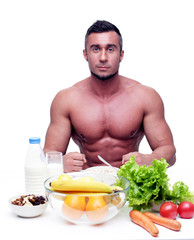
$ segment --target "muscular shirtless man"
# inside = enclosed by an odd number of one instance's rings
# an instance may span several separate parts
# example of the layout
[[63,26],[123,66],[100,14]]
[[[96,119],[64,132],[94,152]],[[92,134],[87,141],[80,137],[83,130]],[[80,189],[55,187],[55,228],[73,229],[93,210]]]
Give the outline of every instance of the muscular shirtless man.
[[[118,72],[120,63],[123,59],[124,53],[122,49],[122,37],[117,27],[106,21],[97,21],[87,30],[85,41],[85,48],[83,52],[84,57],[88,63],[91,74],[89,77],[77,83],[73,86],[58,93],[54,99],[51,106],[51,121],[47,131],[44,148],[44,152],[53,151],[53,150],[63,152],[63,161],[64,171],[78,171],[85,168],[103,164],[98,160],[97,155],[100,155],[115,167],[119,167],[129,159],[131,155],[136,155],[136,162],[140,165],[150,165],[155,158],[160,159],[164,157],[171,166],[175,163],[175,148],[171,131],[165,120],[163,103],[157,92],[151,88],[143,85],[138,82],[120,75]],[[152,150],[151,154],[143,154],[138,152],[139,146],[144,134]],[[71,137],[79,147],[81,153],[75,152],[66,153],[67,148]]]

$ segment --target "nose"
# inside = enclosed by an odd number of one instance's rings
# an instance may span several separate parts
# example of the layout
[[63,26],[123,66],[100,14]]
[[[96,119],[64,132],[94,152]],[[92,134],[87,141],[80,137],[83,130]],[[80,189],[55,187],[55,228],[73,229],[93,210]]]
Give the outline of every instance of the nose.
[[107,50],[103,49],[101,50],[100,59],[101,62],[106,62],[107,60],[107,56],[106,51]]

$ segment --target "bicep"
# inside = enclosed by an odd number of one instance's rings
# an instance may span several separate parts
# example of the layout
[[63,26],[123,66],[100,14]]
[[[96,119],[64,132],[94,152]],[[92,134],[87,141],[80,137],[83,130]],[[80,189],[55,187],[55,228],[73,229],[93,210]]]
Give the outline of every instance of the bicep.
[[51,122],[49,126],[46,134],[45,145],[44,149],[49,149],[49,151],[53,150],[54,151],[59,151],[65,154],[70,139],[71,133],[71,127],[69,121],[66,120],[62,122]]
[[61,153],[65,154],[71,135],[71,123],[68,114],[68,110],[64,102],[57,98],[53,102],[51,106],[51,119],[46,135],[44,150],[50,149],[49,150],[49,151],[53,150],[63,152]]
[[157,93],[154,93],[151,99],[151,102],[148,102],[146,109],[143,123],[144,129],[145,134],[149,144],[152,149],[153,150],[159,147],[164,145],[168,145],[173,143],[173,139],[171,131],[165,119],[164,112],[164,106],[162,101],[160,97]]

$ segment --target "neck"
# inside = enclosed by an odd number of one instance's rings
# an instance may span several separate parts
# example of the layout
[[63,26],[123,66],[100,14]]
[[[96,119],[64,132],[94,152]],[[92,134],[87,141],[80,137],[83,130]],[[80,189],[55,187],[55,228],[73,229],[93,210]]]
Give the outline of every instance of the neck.
[[117,72],[114,76],[106,80],[101,80],[92,74],[91,73],[90,80],[90,84],[92,92],[99,97],[103,99],[105,99],[109,98],[113,95],[118,92],[120,85],[120,77],[118,73]]

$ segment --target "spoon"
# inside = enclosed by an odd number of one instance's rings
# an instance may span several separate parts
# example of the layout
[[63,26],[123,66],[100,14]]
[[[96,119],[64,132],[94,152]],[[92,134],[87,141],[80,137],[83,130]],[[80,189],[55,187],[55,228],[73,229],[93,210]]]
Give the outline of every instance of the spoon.
[[98,159],[104,163],[105,164],[109,166],[115,170],[117,168],[114,167],[105,160],[99,155],[98,154]]

